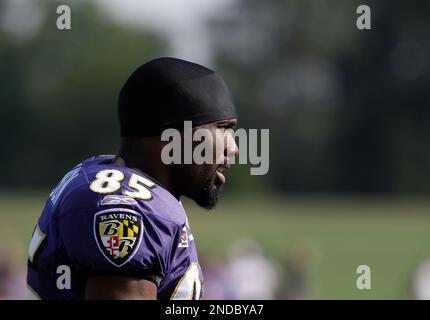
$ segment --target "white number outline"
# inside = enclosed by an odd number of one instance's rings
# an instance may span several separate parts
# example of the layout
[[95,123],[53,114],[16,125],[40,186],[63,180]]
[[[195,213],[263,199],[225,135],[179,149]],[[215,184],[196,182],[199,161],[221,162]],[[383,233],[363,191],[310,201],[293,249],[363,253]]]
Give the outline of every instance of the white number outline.
[[[98,172],[95,177],[96,179],[90,184],[89,188],[94,192],[101,194],[110,194],[118,191],[121,187],[121,182],[126,178],[123,172],[118,170],[112,169],[106,169]],[[103,188],[104,183],[109,183],[104,187]]]
[[122,193],[125,195],[134,198],[140,198],[138,199],[148,200],[152,199],[152,195],[148,188],[152,189],[153,188],[155,187],[155,183],[146,178],[133,173],[130,178],[128,184],[129,187],[138,190],[133,192],[127,190]]
[[[115,169],[106,169],[100,171],[96,174],[96,178],[90,185],[90,190],[96,193],[103,194],[111,194],[117,192],[122,186],[125,176],[123,172]],[[124,190],[122,194],[129,197],[134,198],[145,200],[152,200],[152,195],[150,189],[154,188],[156,184],[150,180],[142,176],[132,173],[127,184],[128,187],[133,189],[137,191]],[[109,184],[105,187],[101,187],[103,183],[107,182]],[[115,185],[111,188],[107,188],[111,182]],[[112,174],[111,177],[107,175]]]

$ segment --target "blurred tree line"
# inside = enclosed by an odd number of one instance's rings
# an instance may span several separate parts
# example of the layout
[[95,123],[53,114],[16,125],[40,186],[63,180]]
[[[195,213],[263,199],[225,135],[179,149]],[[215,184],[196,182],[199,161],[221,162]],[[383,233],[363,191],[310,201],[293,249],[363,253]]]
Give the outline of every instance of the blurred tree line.
[[367,1],[371,9],[372,30],[361,31],[356,28],[357,8],[363,1],[313,0],[272,0],[268,1],[242,0],[224,16],[214,18],[211,23],[217,66],[231,83],[241,112],[241,126],[271,129],[270,170],[269,178],[273,188],[293,192],[406,193],[426,193],[430,191],[430,98],[429,40],[430,36],[430,3],[425,1],[396,2],[387,0]]
[[[429,104],[429,63],[430,3],[423,1],[393,2],[388,0],[367,1],[372,10],[372,31],[359,31],[356,27],[358,1],[266,0],[238,0],[231,10],[213,18],[208,24],[216,68],[226,79],[235,95],[240,115],[240,126],[246,128],[270,128],[270,170],[267,177],[249,177],[249,167],[239,166],[233,170],[230,189],[244,191],[260,188],[292,192],[329,192],[422,193],[430,191]],[[119,89],[131,71],[138,65],[165,52],[166,40],[155,34],[130,25],[118,25],[89,1],[80,1],[73,5],[72,31],[58,31],[55,26],[57,1],[35,1],[40,12],[40,25],[30,34],[18,35],[6,27],[6,2],[0,0],[0,116],[2,187],[31,186],[52,186],[70,168],[84,158],[97,154],[114,153],[117,146],[116,100]]]
[[[72,167],[85,158],[98,154],[110,154],[115,152],[118,144],[119,129],[116,116],[116,104],[118,91],[131,72],[140,64],[159,55],[165,46],[164,41],[156,35],[130,26],[118,25],[90,1],[75,1],[72,5],[72,30],[57,30],[56,21],[59,15],[55,13],[60,2],[41,0],[34,5],[34,14],[40,14],[40,25],[33,35],[27,36],[1,30],[0,37],[0,115],[1,123],[0,132],[2,139],[0,165],[4,172],[0,184],[5,187],[16,186],[52,186]],[[20,20],[31,18],[32,11],[27,18],[24,9],[22,9]],[[6,2],[0,2],[4,7]],[[18,21],[25,25],[25,21]]]

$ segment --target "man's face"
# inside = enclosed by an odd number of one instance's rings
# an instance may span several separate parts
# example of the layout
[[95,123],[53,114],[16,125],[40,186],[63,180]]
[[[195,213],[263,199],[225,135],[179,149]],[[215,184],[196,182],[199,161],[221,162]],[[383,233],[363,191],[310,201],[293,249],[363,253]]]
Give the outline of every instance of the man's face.
[[[224,173],[230,166],[227,162],[228,156],[233,157],[238,156],[239,150],[234,139],[234,134],[233,129],[238,122],[236,119],[224,120],[211,123],[194,128],[193,131],[195,137],[204,131],[203,145],[201,141],[193,141],[193,155],[197,154],[205,156],[205,159],[210,160],[202,164],[196,164],[193,156],[193,164],[185,167],[186,177],[182,178],[187,180],[185,186],[186,190],[185,195],[196,201],[197,204],[208,209],[214,208],[218,200],[219,195],[226,180]],[[199,145],[211,150],[213,154],[207,154],[196,149]]]

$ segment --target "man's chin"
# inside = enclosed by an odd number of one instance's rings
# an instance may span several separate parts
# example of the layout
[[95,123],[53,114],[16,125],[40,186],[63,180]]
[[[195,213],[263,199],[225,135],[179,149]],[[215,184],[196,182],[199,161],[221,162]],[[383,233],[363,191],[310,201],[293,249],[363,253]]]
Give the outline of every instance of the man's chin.
[[215,208],[223,189],[223,185],[222,184],[219,184],[215,185],[205,186],[194,200],[199,206],[209,210]]

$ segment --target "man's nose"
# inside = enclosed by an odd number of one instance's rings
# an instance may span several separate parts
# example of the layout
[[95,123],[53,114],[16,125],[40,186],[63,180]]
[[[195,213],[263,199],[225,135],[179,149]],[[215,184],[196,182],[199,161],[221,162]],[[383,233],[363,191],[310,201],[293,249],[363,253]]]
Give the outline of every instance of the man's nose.
[[225,152],[225,156],[228,157],[237,157],[239,154],[239,149],[234,138],[230,133],[229,135],[227,135]]

